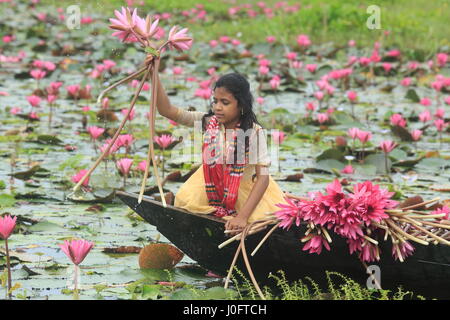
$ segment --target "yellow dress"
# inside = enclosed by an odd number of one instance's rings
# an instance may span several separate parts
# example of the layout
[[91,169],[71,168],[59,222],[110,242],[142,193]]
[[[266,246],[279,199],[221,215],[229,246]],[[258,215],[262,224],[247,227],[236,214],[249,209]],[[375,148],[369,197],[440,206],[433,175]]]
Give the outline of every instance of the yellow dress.
[[[205,187],[203,168],[201,165],[195,172],[179,189],[175,197],[174,206],[184,209],[190,212],[208,214],[213,213],[216,209],[209,205]],[[246,165],[240,184],[237,198],[235,208],[238,212],[244,205],[256,181],[252,182],[252,177],[255,173],[255,165],[262,165],[268,167],[270,163],[267,150],[267,145],[264,134],[258,134],[258,140],[250,138],[251,148],[253,145],[253,141],[258,141],[258,150],[255,161],[250,161],[251,164]],[[281,203],[286,204],[282,190],[270,175],[269,177],[269,184],[262,198],[249,218],[248,222],[250,223],[254,221],[266,218],[268,213],[272,213],[281,209],[275,205]],[[205,113],[187,111],[179,108],[176,120],[176,122],[184,125],[193,127],[195,121],[200,121]],[[255,123],[255,132],[261,132],[262,128]],[[222,124],[220,129],[224,131]],[[229,219],[232,217],[223,217]]]

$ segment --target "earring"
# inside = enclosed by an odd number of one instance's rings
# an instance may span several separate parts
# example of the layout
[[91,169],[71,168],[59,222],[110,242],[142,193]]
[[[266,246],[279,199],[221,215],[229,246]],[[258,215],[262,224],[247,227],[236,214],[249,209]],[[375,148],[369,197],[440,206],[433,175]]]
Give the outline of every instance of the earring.
[[245,114],[244,113],[244,111],[245,110],[241,109],[241,115]]

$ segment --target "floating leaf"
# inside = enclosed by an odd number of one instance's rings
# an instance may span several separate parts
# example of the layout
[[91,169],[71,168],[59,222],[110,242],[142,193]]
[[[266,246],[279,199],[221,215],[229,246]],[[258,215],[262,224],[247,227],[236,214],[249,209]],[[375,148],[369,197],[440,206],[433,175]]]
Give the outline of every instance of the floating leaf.
[[405,128],[397,125],[395,126],[391,126],[391,130],[393,134],[399,137],[402,141],[406,141],[410,142],[414,140],[413,139],[411,133]]
[[142,289],[142,296],[144,299],[148,299],[155,300],[157,299],[159,295],[162,295],[161,290],[161,286],[157,285],[144,285]]
[[44,144],[53,145],[60,145],[64,142],[60,140],[60,139],[53,135],[38,135],[36,142]]
[[326,171],[330,173],[334,173],[332,169],[342,170],[345,166],[343,163],[338,161],[339,160],[332,159],[328,159],[326,160],[322,160],[317,162],[316,167],[318,169]]
[[420,98],[417,93],[414,89],[409,89],[406,94],[405,97],[406,99],[410,99],[412,101],[416,103],[420,102]]
[[[20,252],[9,250],[10,257],[16,258],[21,261],[24,262],[47,262],[53,260],[53,258],[49,256],[40,255],[36,254],[32,254]],[[0,248],[0,254],[5,255],[6,253],[5,249],[4,248]]]
[[184,255],[181,251],[172,245],[163,243],[159,243],[155,244],[151,244],[144,247],[141,251],[139,255],[139,265],[141,269],[172,269],[176,264],[180,262]]
[[30,169],[26,171],[19,172],[12,174],[13,177],[22,180],[27,180],[37,173],[40,168],[40,166],[39,165],[35,165]]
[[340,150],[332,148],[333,149],[328,149],[324,151],[318,156],[316,158],[317,161],[329,159],[334,159],[338,161],[343,161],[345,160],[344,155]]
[[433,186],[428,187],[432,190],[440,192],[450,192],[450,185],[431,185]]
[[15,205],[16,201],[15,197],[9,194],[0,194],[0,208],[4,208],[11,207]]
[[142,249],[141,247],[131,246],[119,246],[121,247],[111,248],[105,248],[101,251],[105,253],[119,254],[123,254],[140,253],[140,252]]
[[[365,164],[369,164],[375,166],[378,174],[382,174],[386,173],[385,158],[385,157],[384,153],[378,153],[376,154],[372,154],[366,157],[364,161]],[[392,163],[388,156],[387,163],[389,173],[390,172],[392,165]]]

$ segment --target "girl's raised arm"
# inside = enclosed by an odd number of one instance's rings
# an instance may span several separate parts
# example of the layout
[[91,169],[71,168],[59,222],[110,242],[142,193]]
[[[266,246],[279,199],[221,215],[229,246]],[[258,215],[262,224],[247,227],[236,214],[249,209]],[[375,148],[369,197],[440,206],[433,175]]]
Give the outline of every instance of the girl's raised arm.
[[171,120],[175,121],[178,119],[176,119],[178,112],[178,108],[174,106],[170,103],[169,99],[161,83],[159,76],[159,71],[156,76],[157,80],[157,100],[156,105],[159,113],[163,116]]

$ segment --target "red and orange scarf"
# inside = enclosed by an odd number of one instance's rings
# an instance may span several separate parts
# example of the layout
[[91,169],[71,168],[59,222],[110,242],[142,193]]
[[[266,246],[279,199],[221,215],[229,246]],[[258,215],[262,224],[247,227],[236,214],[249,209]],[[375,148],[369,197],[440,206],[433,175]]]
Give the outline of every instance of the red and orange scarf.
[[[235,206],[241,179],[243,175],[245,165],[248,163],[248,144],[245,150],[244,164],[239,164],[235,163],[234,151],[237,145],[237,136],[236,131],[233,131],[232,142],[226,152],[226,162],[219,158],[223,156],[221,142],[219,141],[220,131],[220,125],[216,116],[212,116],[207,126],[202,151],[203,169],[205,182],[205,186],[208,199],[209,205],[218,208],[214,216],[223,217],[229,215],[233,215],[236,213]],[[238,123],[236,128],[240,128],[240,123]]]

